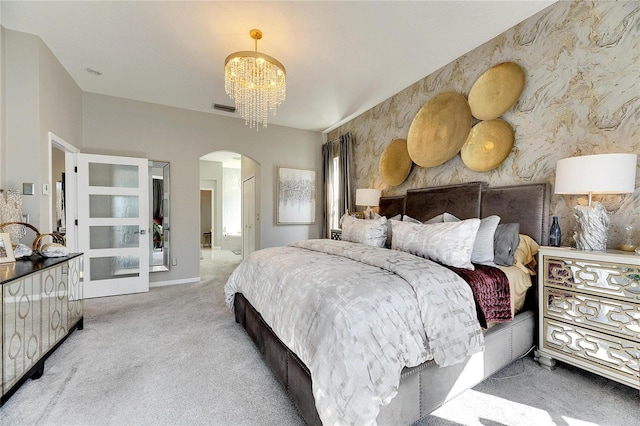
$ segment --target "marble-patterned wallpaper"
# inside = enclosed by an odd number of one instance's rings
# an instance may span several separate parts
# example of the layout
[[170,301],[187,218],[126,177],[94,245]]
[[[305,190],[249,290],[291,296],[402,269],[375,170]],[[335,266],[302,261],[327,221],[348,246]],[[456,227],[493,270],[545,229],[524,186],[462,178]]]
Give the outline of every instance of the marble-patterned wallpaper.
[[[560,1],[447,65],[328,134],[328,140],[334,140],[348,131],[354,135],[354,188],[371,187],[382,189],[384,195],[404,194],[406,189],[462,182],[483,181],[495,186],[542,182],[554,183],[556,160],[572,156],[614,152],[625,153],[640,153],[640,1]],[[421,106],[432,97],[444,91],[455,91],[466,96],[476,79],[490,66],[511,60],[522,66],[526,74],[525,88],[518,102],[502,116],[515,130],[515,143],[512,152],[499,167],[488,172],[474,172],[464,165],[459,154],[441,166],[430,168],[414,166],[407,180],[398,187],[386,187],[378,172],[378,161],[385,147],[394,139],[407,137],[410,124]],[[621,227],[632,224],[636,229],[634,239],[640,245],[640,171],[637,171],[636,193],[593,197],[604,204],[611,217],[608,248],[617,248],[621,241]],[[551,213],[559,216],[564,245],[572,244],[574,223],[573,208],[581,197],[570,195],[552,195]]]

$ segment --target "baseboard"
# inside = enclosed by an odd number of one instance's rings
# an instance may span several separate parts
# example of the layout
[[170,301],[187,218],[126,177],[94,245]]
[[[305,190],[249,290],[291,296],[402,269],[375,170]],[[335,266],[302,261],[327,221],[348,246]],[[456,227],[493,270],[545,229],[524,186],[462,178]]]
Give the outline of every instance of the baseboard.
[[150,288],[166,286],[174,285],[183,284],[195,283],[200,281],[200,277],[192,277],[194,278],[189,278],[177,280],[160,281],[156,282],[150,282],[149,285]]

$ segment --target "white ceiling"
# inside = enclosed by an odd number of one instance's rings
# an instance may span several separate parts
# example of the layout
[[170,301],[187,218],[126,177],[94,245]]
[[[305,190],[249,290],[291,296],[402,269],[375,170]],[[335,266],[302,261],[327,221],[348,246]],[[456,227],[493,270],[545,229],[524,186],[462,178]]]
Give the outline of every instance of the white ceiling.
[[[268,123],[317,131],[327,131],[365,111],[546,7],[555,1],[256,1],[22,1],[0,0],[0,18],[4,28],[39,35],[83,91],[97,93],[229,116],[237,115],[212,110],[212,103],[234,105],[224,91],[224,60],[231,52],[254,49],[254,42],[248,35],[251,28],[260,28],[264,33],[257,50],[281,60],[287,71],[287,99]],[[102,71],[101,77],[87,73],[87,67]]]

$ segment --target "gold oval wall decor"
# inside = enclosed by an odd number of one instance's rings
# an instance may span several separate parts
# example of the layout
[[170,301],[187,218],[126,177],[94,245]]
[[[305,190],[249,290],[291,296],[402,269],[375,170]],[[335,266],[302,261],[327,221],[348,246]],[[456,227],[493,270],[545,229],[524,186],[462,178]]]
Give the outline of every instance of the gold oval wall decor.
[[382,178],[385,183],[390,186],[396,186],[402,184],[408,176],[411,170],[412,162],[407,149],[407,141],[404,139],[395,139],[387,146],[380,157],[379,166],[379,171]]
[[466,140],[472,125],[472,117],[470,107],[464,96],[454,92],[444,92],[437,95],[424,104],[414,118],[410,126],[407,139],[407,147],[409,155],[413,162],[422,167],[434,167],[444,163],[456,155],[460,150]]
[[498,118],[514,105],[520,96],[523,90],[525,82],[525,74],[523,69],[517,64],[513,62],[505,62],[496,65],[485,71],[474,83],[469,93],[468,100],[473,116],[480,120],[490,120]]
[[476,171],[483,172],[491,170],[495,168],[503,162],[512,150],[514,143],[514,130],[506,121],[499,119],[478,122],[471,130],[466,142],[461,150],[461,156],[464,163],[469,169]]

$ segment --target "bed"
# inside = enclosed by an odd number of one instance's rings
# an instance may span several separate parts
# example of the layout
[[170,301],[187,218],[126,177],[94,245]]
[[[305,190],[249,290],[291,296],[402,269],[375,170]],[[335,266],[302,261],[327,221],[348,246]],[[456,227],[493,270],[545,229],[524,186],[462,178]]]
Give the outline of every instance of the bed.
[[[287,318],[290,307],[298,303],[289,301],[287,306],[279,306],[276,301],[281,295],[256,296],[249,285],[243,292],[242,274],[237,269],[225,287],[227,302],[234,312],[236,321],[244,327],[307,424],[322,424],[318,406],[326,423],[348,423],[411,424],[417,422],[448,400],[476,384],[529,351],[535,340],[534,294],[529,295],[515,317],[511,321],[492,323],[478,335],[468,329],[462,339],[465,347],[456,352],[460,345],[458,340],[442,343],[446,351],[439,347],[440,343],[426,343],[428,349],[417,355],[405,347],[422,344],[415,333],[398,331],[398,344],[403,349],[391,349],[406,357],[408,363],[396,373],[372,368],[372,361],[367,361],[367,373],[375,385],[384,388],[386,393],[374,395],[373,407],[361,407],[358,398],[343,404],[365,414],[361,417],[350,417],[329,405],[325,399],[343,391],[350,383],[339,383],[340,389],[329,389],[330,382],[343,380],[340,371],[356,371],[359,359],[371,355],[359,347],[346,356],[342,344],[322,349],[304,342],[304,336],[293,337],[283,324],[294,320],[297,328],[301,318]],[[519,225],[519,233],[527,235],[540,245],[546,242],[549,216],[549,188],[546,183],[492,188],[481,182],[408,190],[405,196],[382,197],[380,204],[380,214],[386,217],[409,217],[418,222],[425,222],[446,212],[464,223],[475,223],[478,219],[498,214],[501,223],[515,223]],[[287,259],[290,253],[304,251],[307,261],[294,261],[285,268],[301,268],[300,263],[312,264],[324,254],[306,253],[316,247],[331,244],[329,256],[344,252],[373,266],[356,273],[371,278],[371,293],[376,294],[383,285],[372,278],[382,274],[386,283],[404,273],[375,269],[387,258],[392,270],[396,263],[414,262],[403,252],[381,248],[370,251],[352,243],[326,240],[297,243],[301,246],[282,248],[281,258]],[[452,318],[439,322],[424,312],[438,312],[433,304],[427,309],[421,305],[417,308],[428,331],[437,328],[433,335],[444,335],[457,322],[466,324],[474,330],[480,330],[478,319]],[[311,369],[302,360],[311,360],[321,350],[340,353],[331,356],[343,357],[337,362],[319,368],[316,361],[310,361]],[[350,310],[357,311],[358,307],[347,293],[334,297],[321,288],[314,303],[319,306],[326,300],[351,300]],[[262,277],[275,263],[272,258],[263,260],[262,267],[256,259],[254,275]],[[317,270],[306,267],[310,275],[300,285],[315,289]],[[352,260],[334,257],[335,274]],[[307,309],[301,316],[321,316],[315,309]],[[385,328],[386,323],[364,324],[370,328]],[[315,371],[316,386],[314,394],[311,371]],[[264,307],[275,305],[276,315]],[[398,322],[411,322],[403,316]],[[385,354],[375,354],[375,358],[384,358]],[[394,221],[394,229],[403,230]],[[428,358],[424,362],[416,363],[422,357]],[[317,330],[309,330],[310,337]],[[426,279],[423,273],[418,279]],[[357,396],[364,392],[349,394]]]

